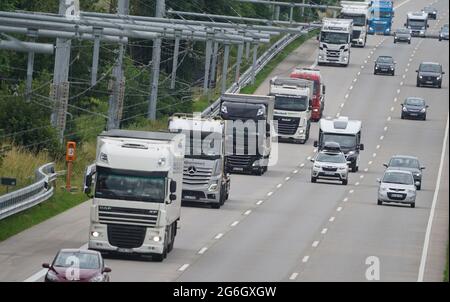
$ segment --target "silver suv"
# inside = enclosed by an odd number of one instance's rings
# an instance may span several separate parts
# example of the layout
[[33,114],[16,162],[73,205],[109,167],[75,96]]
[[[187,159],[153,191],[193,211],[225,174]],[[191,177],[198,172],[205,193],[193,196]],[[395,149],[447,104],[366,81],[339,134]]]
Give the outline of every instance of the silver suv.
[[416,191],[416,187],[414,181],[413,175],[410,171],[400,170],[392,168],[385,169],[385,171],[382,179],[376,179],[379,183],[378,198],[378,205],[382,205],[383,202],[388,203],[394,203],[409,204],[413,208],[415,207]]
[[349,169],[348,164],[351,162],[347,162],[344,154],[341,150],[339,144],[335,143],[327,143],[322,151],[320,151],[314,159],[311,159],[313,165],[311,169],[311,182],[315,183],[319,178],[335,180],[341,181],[343,185],[347,185],[348,181],[348,177]]

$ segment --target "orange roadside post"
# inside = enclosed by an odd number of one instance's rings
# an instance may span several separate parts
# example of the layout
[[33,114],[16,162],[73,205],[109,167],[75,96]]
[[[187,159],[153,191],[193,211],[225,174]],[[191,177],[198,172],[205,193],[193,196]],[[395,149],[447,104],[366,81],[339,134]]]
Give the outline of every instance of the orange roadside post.
[[73,161],[76,159],[76,143],[72,141],[68,141],[66,147],[66,161],[67,165],[66,184],[66,190],[70,192],[71,190],[71,178]]

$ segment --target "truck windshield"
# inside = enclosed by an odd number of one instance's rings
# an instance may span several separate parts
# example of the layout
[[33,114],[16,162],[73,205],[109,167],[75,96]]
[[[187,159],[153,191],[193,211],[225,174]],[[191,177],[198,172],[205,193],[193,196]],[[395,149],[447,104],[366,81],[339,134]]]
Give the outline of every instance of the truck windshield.
[[426,25],[426,22],[423,20],[417,20],[409,19],[408,21],[408,25],[412,28],[417,28],[424,29]]
[[334,44],[347,44],[348,42],[348,33],[328,32],[323,32],[322,30],[320,41],[325,43]]
[[365,26],[366,24],[366,16],[364,15],[360,15],[348,14],[342,13],[339,18],[342,19],[349,19],[353,20],[354,27],[355,26]]
[[278,110],[295,111],[306,111],[308,108],[308,98],[305,96],[292,97],[280,96],[276,96],[275,99],[275,103],[274,108]]
[[186,159],[187,158],[209,159],[213,160],[221,158],[222,142],[222,138],[221,134],[216,132],[211,132],[191,131],[189,132],[184,132],[187,138],[186,142],[185,155]]
[[97,198],[104,198],[134,201],[149,202],[156,202],[160,203],[164,202],[166,191],[166,177],[159,175],[161,173],[150,173],[139,171],[120,170],[101,167],[97,167],[96,187],[95,196]]
[[322,138],[322,145],[329,142],[334,142],[339,144],[341,148],[346,149],[355,149],[356,145],[356,136],[354,135],[337,134],[325,133]]

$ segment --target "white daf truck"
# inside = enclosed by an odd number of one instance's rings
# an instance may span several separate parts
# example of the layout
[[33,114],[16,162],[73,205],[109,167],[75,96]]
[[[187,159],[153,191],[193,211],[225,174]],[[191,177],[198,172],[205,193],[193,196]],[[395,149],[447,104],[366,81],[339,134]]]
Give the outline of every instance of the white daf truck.
[[193,202],[197,202],[211,205],[212,208],[220,208],[228,198],[230,187],[230,177],[225,168],[225,121],[219,118],[204,118],[192,114],[176,113],[169,120],[169,131],[174,132],[180,132],[184,134],[186,138],[183,178],[182,201]]
[[151,256],[153,260],[162,261],[173,248],[175,237],[177,233],[177,223],[180,218],[183,163],[185,144],[185,138],[183,134],[175,134],[171,133],[117,130],[102,132],[97,139],[97,149],[95,163],[87,168],[85,177],[84,192],[92,197],[92,203],[90,211],[89,248],[105,254],[118,254]]
[[270,95],[275,97],[274,112],[274,117],[275,127],[279,140],[291,140],[304,144],[309,138],[310,134],[311,120],[312,102],[314,86],[314,82],[309,80],[292,78],[274,77],[270,82]]
[[365,47],[366,42],[367,38],[367,30],[368,26],[369,12],[370,2],[364,1],[342,1],[340,2],[342,9],[338,18],[341,19],[348,19],[353,20],[353,25],[352,38],[351,40],[352,46]]
[[353,20],[343,19],[336,19],[324,18],[322,27],[318,38],[319,42],[318,65],[329,64],[335,64],[347,67],[350,61],[351,43],[353,32]]

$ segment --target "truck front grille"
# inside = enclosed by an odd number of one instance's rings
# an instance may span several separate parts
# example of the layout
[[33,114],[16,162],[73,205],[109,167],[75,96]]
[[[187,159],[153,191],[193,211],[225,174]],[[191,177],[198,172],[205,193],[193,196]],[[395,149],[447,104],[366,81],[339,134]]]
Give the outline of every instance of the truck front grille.
[[150,227],[155,226],[158,218],[158,211],[156,210],[139,209],[118,207],[104,206],[99,206],[99,222],[105,224],[115,224],[137,226]]
[[335,62],[339,61],[340,53],[340,51],[338,50],[327,50],[326,55],[327,53],[327,59],[330,61],[337,61]]
[[190,185],[208,185],[212,174],[212,169],[208,168],[198,167],[190,165],[185,165],[183,173],[183,184]]
[[238,167],[243,168],[247,167],[251,164],[252,160],[251,156],[245,155],[230,155],[229,157],[228,155],[227,162],[229,167]]
[[283,135],[294,135],[296,132],[299,126],[300,120],[300,118],[291,118],[275,117],[275,120],[277,123],[275,128],[277,133]]
[[107,228],[108,234],[108,240],[111,245],[121,248],[136,248],[142,246],[145,238],[146,232],[146,228],[139,226],[123,225],[109,224]]

